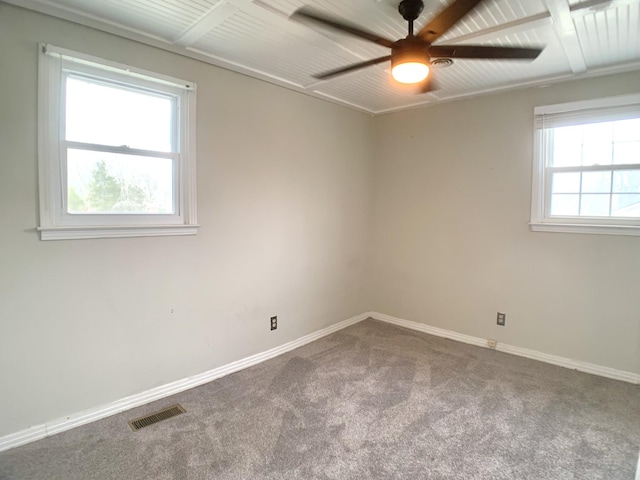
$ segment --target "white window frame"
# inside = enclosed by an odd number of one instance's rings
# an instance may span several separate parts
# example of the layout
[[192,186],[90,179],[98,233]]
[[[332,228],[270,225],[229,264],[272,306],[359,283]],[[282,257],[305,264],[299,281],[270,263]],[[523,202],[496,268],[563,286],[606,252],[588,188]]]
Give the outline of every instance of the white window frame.
[[638,169],[640,164],[620,165],[569,167],[547,167],[545,163],[550,153],[544,150],[550,148],[550,144],[545,137],[545,122],[547,127],[555,122],[559,124],[574,124],[589,123],[588,119],[597,118],[606,121],[640,117],[640,94],[633,94],[605,98],[534,107],[535,122],[532,182],[532,198],[530,227],[531,231],[546,232],[577,233],[640,236],[640,218],[568,216],[550,216],[551,178],[553,171],[583,171]]
[[[157,236],[176,235],[195,235],[198,231],[196,211],[196,84],[189,82],[50,45],[39,44],[38,105],[38,159],[40,218],[38,230],[42,240]],[[63,138],[64,104],[64,80],[68,74],[88,76],[170,96],[176,105],[177,116],[173,130],[174,142],[174,151],[166,153],[149,151],[121,146],[93,145],[67,141]],[[87,214],[75,215],[67,213],[66,162],[67,147],[86,148],[97,151],[167,158],[173,161],[174,214]]]

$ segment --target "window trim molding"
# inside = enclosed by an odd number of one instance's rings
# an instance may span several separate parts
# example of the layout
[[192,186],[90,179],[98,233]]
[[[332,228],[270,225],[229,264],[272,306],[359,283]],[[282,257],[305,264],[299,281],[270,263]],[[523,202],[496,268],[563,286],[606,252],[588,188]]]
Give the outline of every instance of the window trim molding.
[[[39,44],[38,87],[38,160],[39,214],[37,230],[41,240],[83,239],[183,235],[194,235],[198,233],[196,199],[196,112],[195,83],[178,79],[46,44]],[[173,176],[177,186],[176,206],[178,210],[173,223],[153,223],[154,218],[162,222],[160,217],[153,215],[142,215],[137,218],[147,217],[143,223],[109,224],[107,222],[95,225],[89,224],[73,225],[65,222],[62,181],[64,174],[61,167],[63,140],[60,135],[60,118],[56,125],[51,125],[52,114],[62,114],[60,89],[63,76],[61,62],[75,62],[83,67],[104,72],[107,77],[115,75],[132,77],[132,83],[148,83],[182,92],[179,115],[184,117],[184,121],[178,120],[180,143],[180,159],[177,163],[178,172]],[[60,64],[42,58],[49,55],[60,58]],[[104,216],[117,219],[119,214]],[[98,217],[94,215],[87,215],[87,220]]]
[[640,236],[640,226],[621,225],[586,224],[555,223],[541,222],[537,223],[531,222],[530,227],[531,231],[536,232],[578,233],[589,234],[623,235],[630,236]]
[[640,104],[640,92],[635,94],[623,95],[534,107],[534,142],[532,172],[531,219],[529,223],[530,230],[534,232],[549,232],[594,234],[640,236],[640,220],[619,219],[606,217],[561,217],[551,218],[546,211],[546,202],[547,192],[546,177],[547,169],[544,162],[547,155],[542,155],[542,149],[550,146],[544,140],[544,136],[537,123],[537,119],[540,115],[549,114],[561,114],[565,112],[576,112],[593,109],[623,107],[633,104]]
[[198,233],[199,225],[181,225],[130,225],[124,226],[120,225],[106,226],[72,226],[37,228],[40,233],[42,240],[59,240],[82,239],[113,238],[136,237],[169,236],[174,236],[194,235]]

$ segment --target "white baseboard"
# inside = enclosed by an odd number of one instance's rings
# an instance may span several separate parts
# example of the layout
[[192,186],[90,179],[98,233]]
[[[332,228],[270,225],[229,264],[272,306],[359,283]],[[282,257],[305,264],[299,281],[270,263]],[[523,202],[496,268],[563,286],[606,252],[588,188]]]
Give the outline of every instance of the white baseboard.
[[46,425],[42,424],[11,434],[4,436],[0,438],[0,452],[18,446],[36,441],[46,437]]
[[[366,319],[371,318],[410,329],[469,344],[488,348],[486,339],[479,338],[376,312],[366,312],[274,348],[245,358],[211,370],[130,396],[114,402],[46,422],[15,433],[0,437],[0,452],[44,438],[163,398],[195,387],[270,359]],[[640,384],[640,375],[630,372],[623,371],[514,346],[498,342],[496,350],[592,374],[636,384]]]
[[419,331],[440,337],[446,338],[473,345],[485,347],[487,346],[487,340],[459,333],[452,331],[431,326],[421,323],[402,319],[388,315],[376,312],[368,312],[371,318],[414,330]]
[[[582,361],[575,360],[498,342],[495,350],[502,352],[532,359],[555,365],[591,374],[635,384],[640,384],[640,374],[619,370]],[[369,317],[382,321],[407,328],[473,345],[489,348],[486,339],[462,334],[452,331],[430,326],[422,323],[406,320],[376,312],[369,312]]]
[[130,396],[114,402],[46,422],[15,433],[0,437],[0,452],[44,438],[145,404],[184,391],[257,364],[295,349],[356,323],[369,318],[370,314],[366,312],[312,333],[282,345],[211,370]]

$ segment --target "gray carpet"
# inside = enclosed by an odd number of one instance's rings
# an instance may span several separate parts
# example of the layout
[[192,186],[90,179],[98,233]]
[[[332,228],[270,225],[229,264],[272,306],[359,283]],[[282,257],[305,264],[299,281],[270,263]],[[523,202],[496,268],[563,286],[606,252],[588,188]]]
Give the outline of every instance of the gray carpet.
[[[633,480],[640,443],[640,386],[618,382],[410,331],[369,319],[282,356],[190,391],[0,454],[0,476],[1,480],[148,479],[160,480],[241,479],[586,479]],[[188,412],[133,433],[126,422],[177,402]]]

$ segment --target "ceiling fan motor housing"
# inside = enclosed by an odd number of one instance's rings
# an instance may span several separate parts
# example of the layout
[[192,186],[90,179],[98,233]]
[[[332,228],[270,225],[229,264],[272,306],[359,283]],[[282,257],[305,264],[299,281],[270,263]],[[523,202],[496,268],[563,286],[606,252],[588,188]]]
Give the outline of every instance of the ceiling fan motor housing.
[[424,41],[415,37],[409,37],[393,43],[391,63],[392,68],[397,65],[412,62],[430,65],[430,57],[428,47]]

